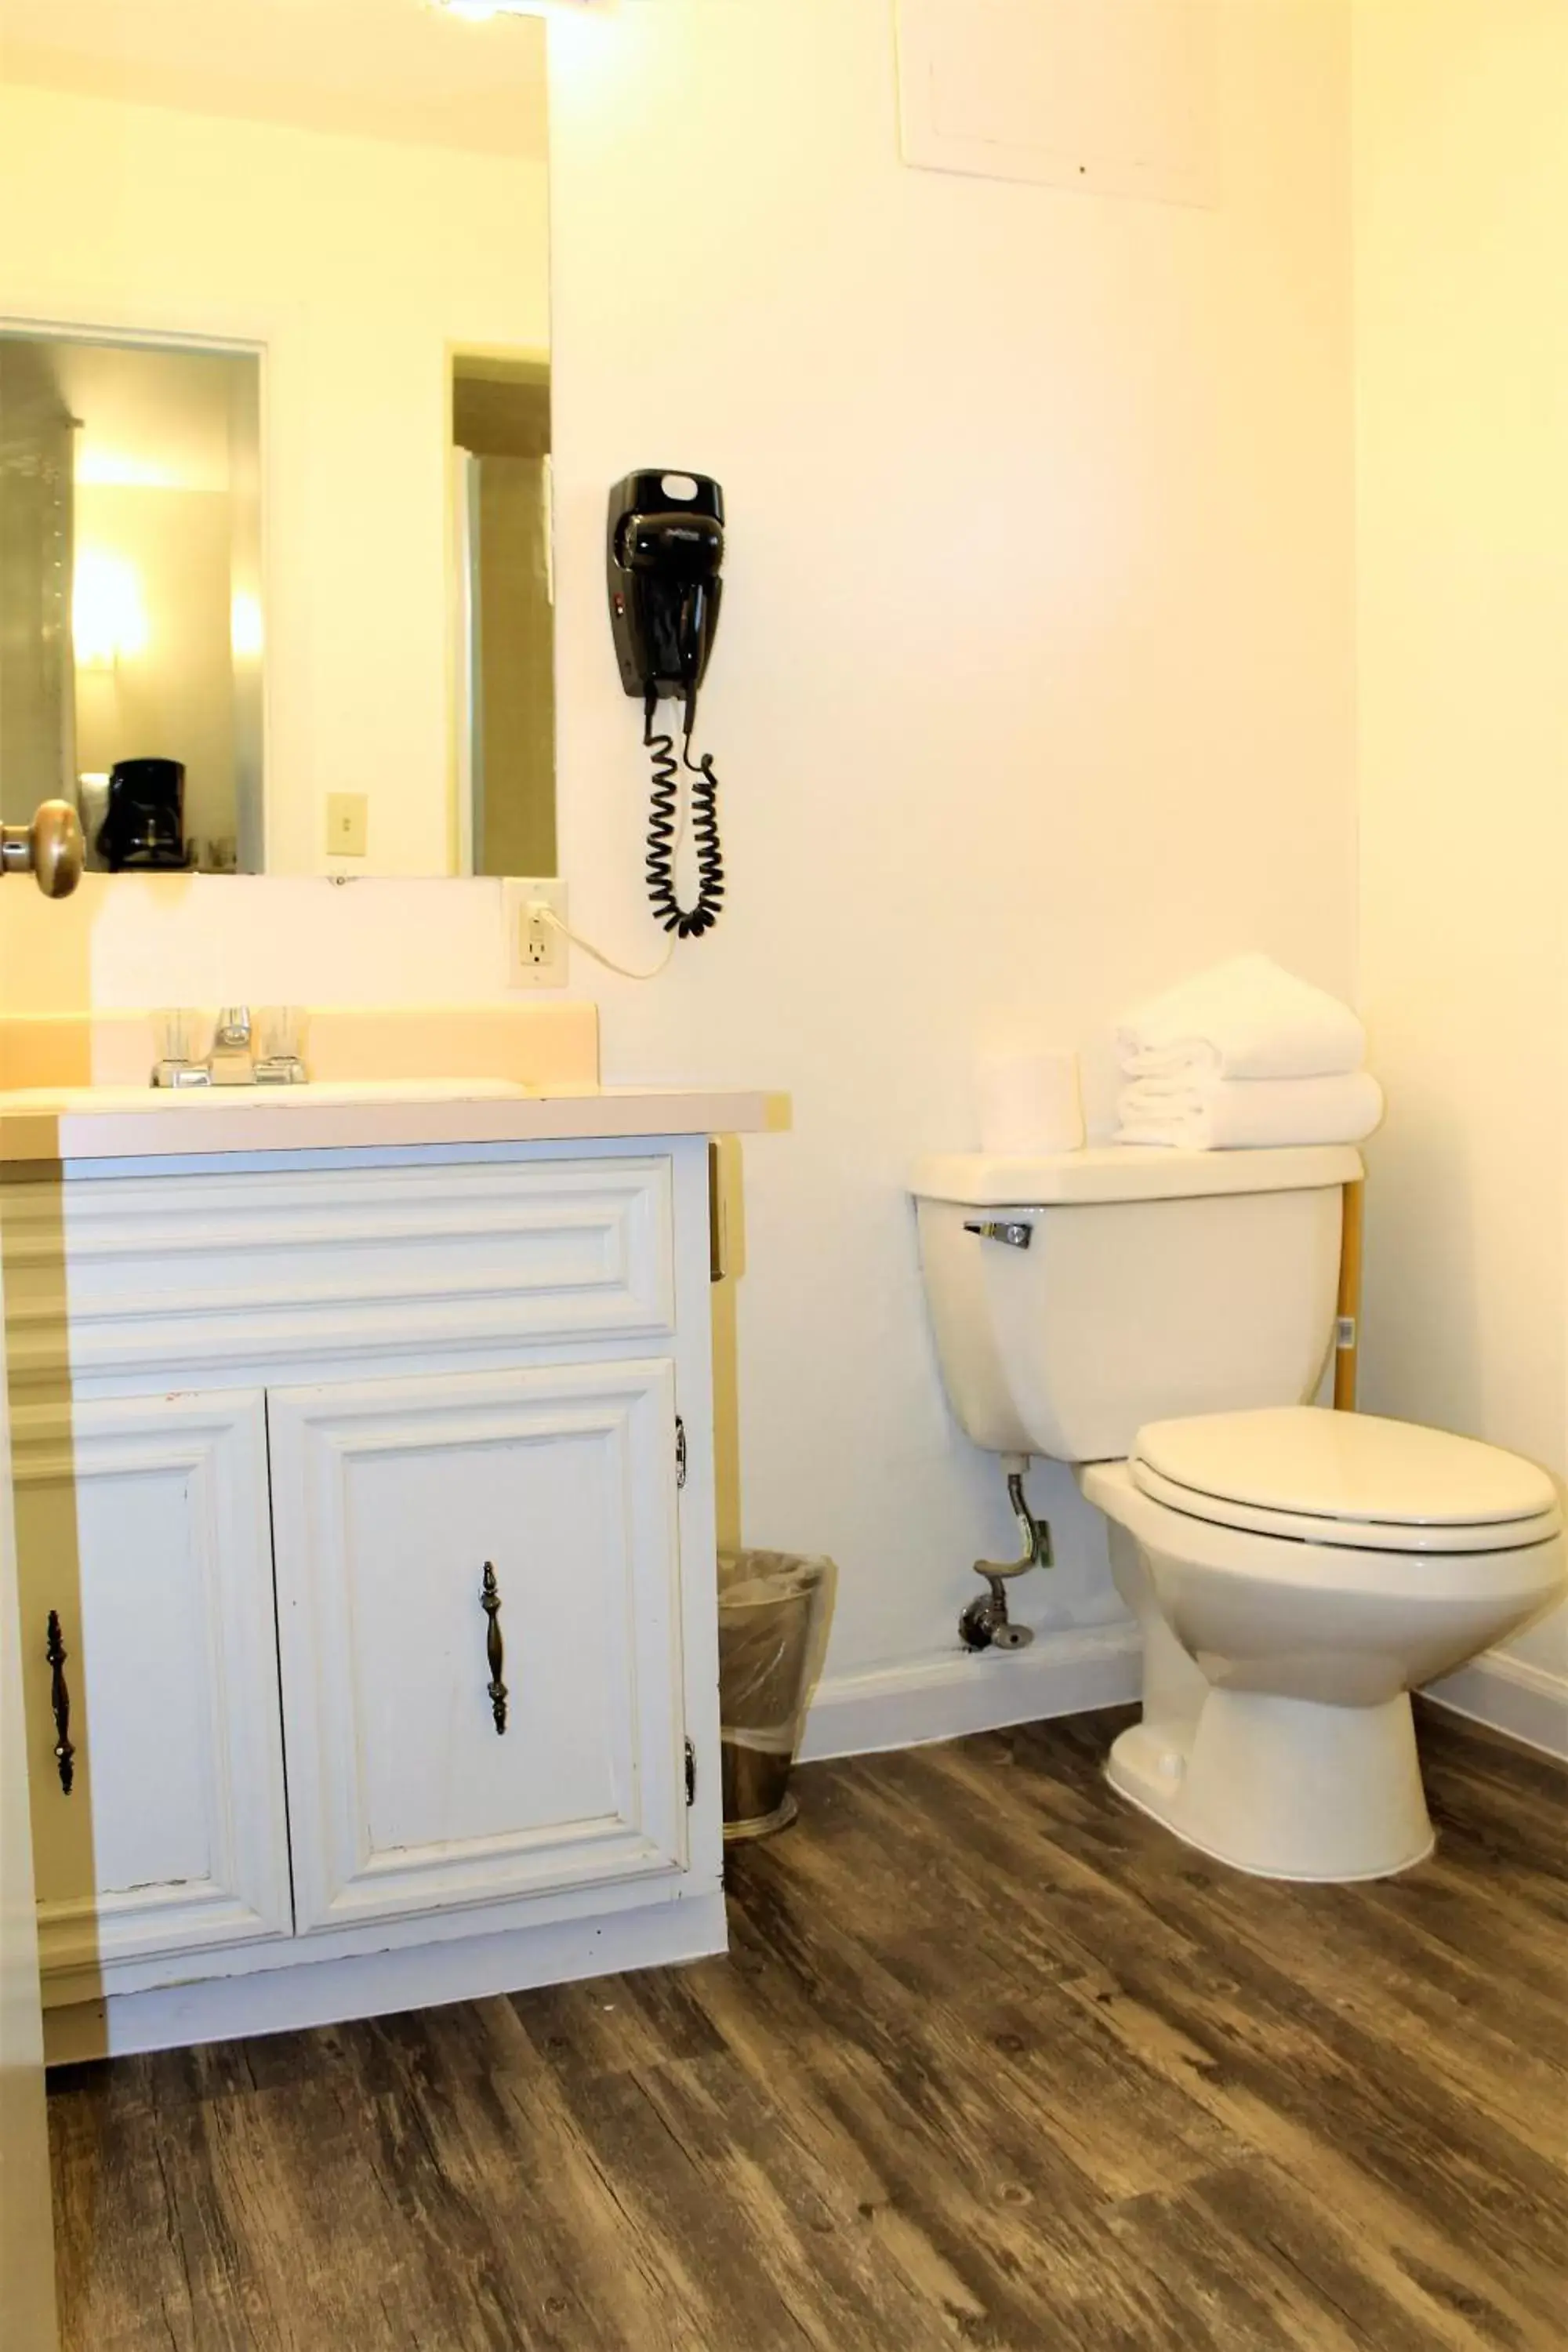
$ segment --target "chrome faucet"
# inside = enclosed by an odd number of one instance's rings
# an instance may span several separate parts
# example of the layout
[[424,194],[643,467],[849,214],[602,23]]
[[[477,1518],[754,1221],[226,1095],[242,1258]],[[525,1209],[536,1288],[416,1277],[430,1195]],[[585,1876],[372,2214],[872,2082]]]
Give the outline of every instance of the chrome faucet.
[[226,1006],[219,1013],[206,1058],[199,1058],[195,1039],[205,1025],[198,1015],[184,1010],[164,1013],[159,1019],[160,1047],[151,1080],[154,1087],[258,1087],[305,1084],[308,1075],[300,1051],[301,1023],[295,1008],[282,1008],[262,1016],[262,1036],[258,1041],[248,1006]]
[[219,1014],[207,1066],[209,1083],[214,1086],[253,1086],[256,1082],[256,1067],[253,1053],[253,1034],[249,1007],[242,1005],[224,1008]]

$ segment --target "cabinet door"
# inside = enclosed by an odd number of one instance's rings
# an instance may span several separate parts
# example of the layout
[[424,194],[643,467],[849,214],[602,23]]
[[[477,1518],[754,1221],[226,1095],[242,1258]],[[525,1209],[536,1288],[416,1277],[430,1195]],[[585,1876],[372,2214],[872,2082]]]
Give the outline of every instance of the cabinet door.
[[[14,1465],[40,1953],[46,1979],[74,1969],[109,1979],[113,1963],[186,1954],[291,1932],[262,1394],[243,1391],[21,1408],[13,1416]],[[58,1684],[68,1699],[68,1765],[62,1769],[55,1673],[48,1660],[52,1616],[58,1625]]]
[[672,1366],[664,1360],[272,1391],[269,1401],[280,1644],[298,1925],[301,1934],[623,1884],[657,1896],[686,1862],[686,1828]]

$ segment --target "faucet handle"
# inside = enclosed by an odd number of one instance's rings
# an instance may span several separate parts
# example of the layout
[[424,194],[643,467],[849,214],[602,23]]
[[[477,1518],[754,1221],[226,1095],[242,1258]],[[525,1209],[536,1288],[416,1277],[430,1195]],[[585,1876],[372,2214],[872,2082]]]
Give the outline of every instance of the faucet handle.
[[308,1074],[302,1055],[303,1023],[299,1007],[262,1008],[257,1018],[258,1050],[254,1064],[256,1080],[258,1086],[293,1085],[306,1082]]
[[167,1008],[156,1017],[157,1052],[152,1076],[153,1085],[159,1088],[204,1087],[210,1084],[210,1071],[200,1056],[200,1035],[204,1025],[199,1013],[189,1008]]

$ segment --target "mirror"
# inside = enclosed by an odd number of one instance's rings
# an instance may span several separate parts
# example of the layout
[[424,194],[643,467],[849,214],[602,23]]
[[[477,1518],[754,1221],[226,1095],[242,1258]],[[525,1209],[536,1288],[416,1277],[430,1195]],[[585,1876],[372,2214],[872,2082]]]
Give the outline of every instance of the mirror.
[[263,851],[258,359],[255,356],[0,333],[0,818],[18,824],[45,796],[73,800],[82,819],[89,870],[260,870]]
[[8,823],[61,792],[79,805],[91,864],[110,870],[428,875],[555,871],[554,745],[545,27],[537,17],[471,19],[413,0],[6,0],[0,49],[0,815]]

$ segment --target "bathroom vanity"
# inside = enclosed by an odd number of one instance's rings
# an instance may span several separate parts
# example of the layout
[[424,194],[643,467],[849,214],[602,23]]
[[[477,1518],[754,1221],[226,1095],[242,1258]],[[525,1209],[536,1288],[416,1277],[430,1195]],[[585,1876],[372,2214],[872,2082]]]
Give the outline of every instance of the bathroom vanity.
[[60,2058],[323,2021],[723,1948],[712,1481],[710,1137],[782,1123],[778,1099],[757,1094],[532,1089],[470,1083],[162,1101],[127,1091],[0,1097],[8,1347],[39,1934],[51,2055]]

